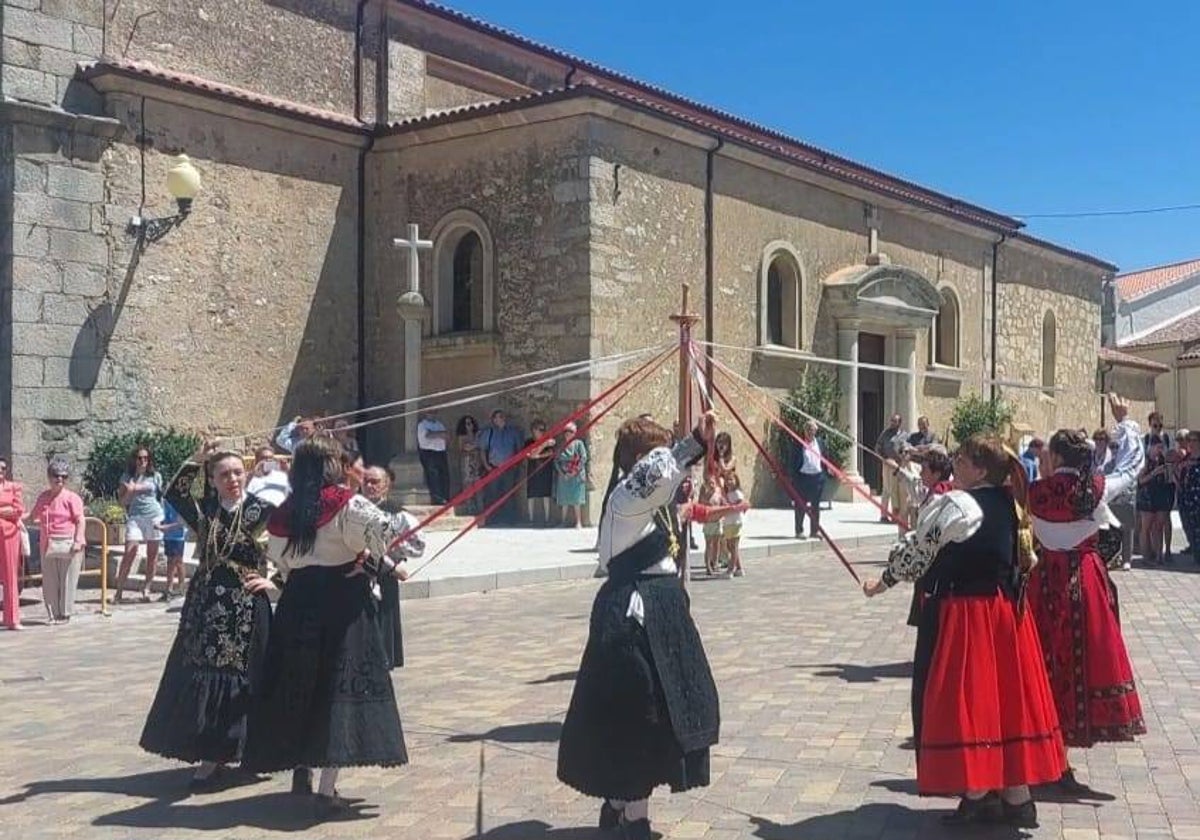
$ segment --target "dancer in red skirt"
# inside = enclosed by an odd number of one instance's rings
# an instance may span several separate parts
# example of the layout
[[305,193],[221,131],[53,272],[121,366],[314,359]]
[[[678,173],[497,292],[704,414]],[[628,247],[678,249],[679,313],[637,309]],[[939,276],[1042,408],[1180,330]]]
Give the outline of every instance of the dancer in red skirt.
[[[1036,622],[1051,685],[1066,745],[1087,748],[1098,742],[1127,741],[1147,732],[1118,618],[1116,591],[1097,549],[1098,518],[1107,515],[1103,506],[1104,477],[1090,473],[1092,457],[1085,435],[1065,428],[1052,435],[1041,474],[1049,476],[1030,485],[1029,506],[1041,561],[1032,574],[1029,591],[1030,611]],[[1083,789],[1068,767],[1059,785],[1075,793]]]
[[1009,480],[1024,488],[1024,468],[995,436],[975,436],[962,445],[953,462],[956,490],[929,500],[922,509],[915,528],[893,548],[881,580],[865,580],[863,590],[868,597],[880,594],[901,580],[914,581],[924,594],[914,662],[912,706],[919,792],[923,795],[961,795],[958,809],[944,819],[951,824],[1003,822],[1020,827],[1036,827],[1037,813],[1028,786],[1059,780],[1065,768],[1065,751],[1033,621],[1020,613],[1022,569],[1018,549],[1018,518],[1013,496],[1003,485]]

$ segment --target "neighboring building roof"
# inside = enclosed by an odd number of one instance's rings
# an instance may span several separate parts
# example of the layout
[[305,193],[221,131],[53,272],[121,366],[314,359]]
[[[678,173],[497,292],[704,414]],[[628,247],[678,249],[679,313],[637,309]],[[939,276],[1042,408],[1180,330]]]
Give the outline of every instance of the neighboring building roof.
[[1178,361],[1200,361],[1200,344],[1199,344],[1179,354],[1177,358]]
[[1098,352],[1099,359],[1117,366],[1142,369],[1159,373],[1170,371],[1170,366],[1111,348],[1101,347]]
[[1197,309],[1153,331],[1143,335],[1135,341],[1120,345],[1124,349],[1175,343],[1187,343],[1200,340],[1200,309]]
[[1117,276],[1114,280],[1120,298],[1125,301],[1131,301],[1168,287],[1200,273],[1200,259],[1193,259],[1177,263],[1154,267]]
[[193,75],[165,69],[149,63],[119,59],[105,59],[80,65],[82,78],[89,81],[108,75],[148,80],[211,98],[233,101],[249,107],[282,113],[310,122],[330,127],[366,132],[369,127],[350,116],[297,103],[293,101],[266,96],[246,89],[217,82]]

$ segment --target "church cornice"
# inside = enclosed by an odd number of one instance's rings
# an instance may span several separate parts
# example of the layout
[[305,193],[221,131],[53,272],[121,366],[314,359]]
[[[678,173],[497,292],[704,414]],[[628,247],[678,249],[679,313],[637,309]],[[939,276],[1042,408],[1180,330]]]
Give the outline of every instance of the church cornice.
[[370,145],[373,132],[372,128],[347,116],[287,100],[279,99],[199,77],[164,69],[148,63],[122,60],[104,60],[81,65],[79,75],[100,93],[134,95],[246,121],[347,145],[364,148]]

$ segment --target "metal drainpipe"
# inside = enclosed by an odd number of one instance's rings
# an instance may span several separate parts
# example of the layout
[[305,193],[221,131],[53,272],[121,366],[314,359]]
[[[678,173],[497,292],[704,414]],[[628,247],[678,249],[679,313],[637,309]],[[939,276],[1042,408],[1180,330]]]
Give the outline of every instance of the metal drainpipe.
[[[365,228],[366,206],[366,158],[374,139],[359,149],[356,178],[357,193],[356,210],[356,352],[357,360],[356,409],[361,411],[366,405],[366,291]],[[363,84],[362,61],[365,9],[369,0],[359,0],[356,9],[353,79],[354,83],[354,119],[361,123],[363,116]],[[360,428],[355,435],[361,451],[363,432]]]
[[990,306],[991,310],[990,363],[990,400],[996,400],[998,391],[996,382],[997,378],[997,355],[998,341],[997,337],[998,319],[998,289],[999,285],[998,268],[998,249],[1007,239],[1007,235],[1001,235],[1000,239],[992,244],[992,285]]
[[714,238],[714,186],[715,156],[723,148],[724,142],[722,138],[716,137],[714,146],[706,151],[706,173],[704,217],[705,257],[705,339],[708,345],[705,349],[705,374],[707,383],[711,383],[713,378],[713,349],[711,345],[715,339],[714,319],[715,315]]
[[1105,428],[1106,424],[1106,406],[1107,402],[1106,395],[1108,390],[1107,383],[1107,378],[1114,368],[1114,363],[1108,362],[1101,371],[1100,378],[1100,389],[1101,393],[1100,404],[1100,423],[1099,428]]

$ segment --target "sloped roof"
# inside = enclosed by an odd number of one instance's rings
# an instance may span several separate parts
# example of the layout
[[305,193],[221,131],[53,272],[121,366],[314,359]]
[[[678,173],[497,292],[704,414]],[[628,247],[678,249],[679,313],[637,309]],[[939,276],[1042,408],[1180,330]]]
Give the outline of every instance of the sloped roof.
[[146,79],[208,97],[233,101],[252,107],[278,112],[310,122],[336,128],[366,132],[369,128],[362,122],[343,114],[261,94],[250,90],[214,81],[193,75],[166,69],[150,63],[121,59],[105,59],[97,61],[80,64],[81,78],[90,81],[106,75]]
[[1132,348],[1174,343],[1186,343],[1200,340],[1200,308],[1153,331],[1142,336],[1136,340],[1123,344],[1121,348]]
[[1200,273],[1200,259],[1193,259],[1177,263],[1150,268],[1118,275],[1114,281],[1121,300],[1131,301],[1168,287]]
[[1166,365],[1128,353],[1122,352],[1113,348],[1101,347],[1098,352],[1098,356],[1101,361],[1107,362],[1118,366],[1141,369],[1160,373],[1167,372],[1172,368]]

